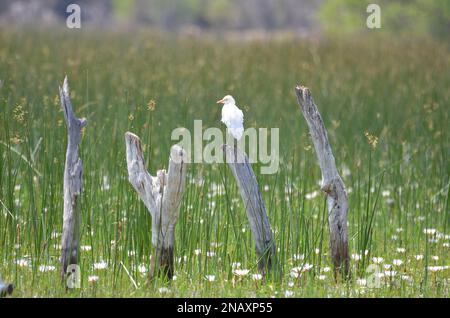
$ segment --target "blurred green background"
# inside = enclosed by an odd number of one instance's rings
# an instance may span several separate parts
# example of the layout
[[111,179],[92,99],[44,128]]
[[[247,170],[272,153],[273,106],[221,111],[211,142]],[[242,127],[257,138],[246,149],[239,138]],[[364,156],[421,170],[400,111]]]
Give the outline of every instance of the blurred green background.
[[77,3],[81,6],[83,26],[95,26],[119,28],[142,27],[153,27],[166,30],[195,32],[210,31],[243,31],[247,30],[276,31],[290,31],[300,35],[315,35],[319,34],[338,35],[353,35],[370,31],[365,24],[368,14],[366,10],[369,3],[377,3],[381,9],[382,27],[376,32],[407,35],[431,35],[435,37],[449,39],[450,23],[450,0],[380,0],[376,1],[344,0],[248,0],[244,1],[234,0],[99,0],[95,1],[81,0],[77,1],[69,0],[23,0],[19,1],[3,0],[0,4],[0,24],[4,29],[16,25],[30,24],[57,25],[64,26],[64,20],[68,15],[66,8],[71,3]]

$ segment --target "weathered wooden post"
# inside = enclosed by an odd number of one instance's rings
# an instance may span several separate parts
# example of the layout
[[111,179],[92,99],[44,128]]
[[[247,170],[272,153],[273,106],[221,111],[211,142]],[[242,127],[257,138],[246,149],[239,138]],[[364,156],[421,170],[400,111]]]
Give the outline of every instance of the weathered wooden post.
[[74,115],[70,98],[67,75],[64,80],[63,87],[59,87],[60,100],[66,123],[68,135],[68,141],[65,164],[64,177],[64,205],[63,226],[62,239],[61,274],[64,279],[68,265],[74,264],[78,263],[81,211],[80,210],[80,199],[82,188],[82,172],[83,174],[82,162],[79,156],[78,151],[82,128],[88,123],[85,118],[79,119]]
[[271,226],[267,214],[266,209],[255,175],[249,162],[248,157],[244,152],[237,147],[232,147],[225,144],[223,147],[227,162],[238,185],[239,190],[244,203],[252,232],[252,236],[255,241],[258,258],[258,269],[263,276],[272,268],[272,264],[276,251],[276,246],[272,234]]
[[142,147],[139,137],[127,131],[125,135],[127,165],[129,178],[129,181],[138,193],[152,217],[152,243],[156,249],[156,254],[151,260],[151,267],[150,272],[152,277],[158,274],[166,275],[170,280],[173,276],[174,264],[174,255],[173,255],[175,227],[179,214],[179,208],[185,187],[186,169],[186,153],[178,144],[171,147],[168,169],[167,174],[165,170],[158,170],[155,178],[146,170]]
[[330,238],[329,242],[334,268],[335,277],[337,277],[338,270],[347,277],[349,273],[348,235],[347,224],[348,199],[344,184],[337,170],[334,157],[328,139],[327,132],[320,114],[314,102],[309,89],[303,86],[296,86],[296,91],[297,99],[304,117],[308,125],[322,174],[321,190],[325,192],[327,197],[328,215]]

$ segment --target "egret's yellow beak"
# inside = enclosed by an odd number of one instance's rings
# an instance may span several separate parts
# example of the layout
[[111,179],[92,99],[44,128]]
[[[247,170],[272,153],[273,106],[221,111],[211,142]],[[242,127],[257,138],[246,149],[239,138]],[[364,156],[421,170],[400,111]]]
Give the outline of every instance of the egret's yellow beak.
[[222,98],[220,101],[219,99],[216,103],[218,104],[222,103],[223,105],[224,101]]

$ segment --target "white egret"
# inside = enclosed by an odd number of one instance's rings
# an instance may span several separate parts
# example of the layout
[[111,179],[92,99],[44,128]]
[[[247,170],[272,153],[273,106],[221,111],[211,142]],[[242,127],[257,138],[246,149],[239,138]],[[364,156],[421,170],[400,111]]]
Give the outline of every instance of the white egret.
[[234,138],[238,140],[242,137],[244,130],[243,124],[244,118],[243,112],[236,105],[234,98],[230,95],[225,95],[227,96],[216,102],[222,104],[223,104],[222,111],[222,116],[221,120],[226,126],[229,132]]

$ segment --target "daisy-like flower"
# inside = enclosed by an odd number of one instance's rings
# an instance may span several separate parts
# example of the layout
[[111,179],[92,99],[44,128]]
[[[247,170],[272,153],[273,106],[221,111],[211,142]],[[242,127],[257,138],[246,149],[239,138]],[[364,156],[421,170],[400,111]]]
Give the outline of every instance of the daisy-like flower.
[[375,264],[379,264],[383,263],[384,259],[383,257],[373,257],[372,260]]
[[83,251],[90,251],[92,250],[92,246],[88,245],[84,245],[79,248]]
[[194,252],[195,255],[198,256],[201,254],[201,249],[195,249]]
[[324,275],[319,275],[318,278],[320,280],[325,280],[326,278],[326,276]]
[[421,260],[425,257],[422,255],[416,255],[413,257],[417,260]]
[[325,273],[330,271],[331,269],[331,268],[327,266],[328,267],[324,267],[322,270],[324,273],[325,271]]
[[293,278],[297,278],[301,276],[301,274],[310,270],[314,266],[311,264],[305,263],[303,266],[297,267],[292,268],[290,272],[290,276]]
[[402,275],[400,276],[401,280],[406,281],[410,281],[408,282],[412,281],[412,278],[410,276],[403,274],[405,275]]
[[423,231],[423,233],[428,235],[432,235],[436,234],[437,230],[433,228],[425,228]]
[[212,282],[214,282],[216,278],[215,275],[206,275],[205,277],[207,281]]
[[438,261],[439,260],[439,256],[435,255],[431,257],[433,259],[431,260]]
[[208,257],[212,257],[216,256],[216,253],[212,251],[207,251],[206,256]]
[[398,259],[394,259],[393,262],[394,265],[399,266],[403,264],[403,261]]
[[158,289],[159,293],[162,294],[166,294],[170,292],[170,291],[171,290],[166,287],[162,287]]
[[248,275],[250,271],[251,270],[245,269],[235,269],[233,272],[236,276],[243,277]]
[[432,272],[436,272],[448,269],[450,268],[450,266],[428,266],[428,270]]
[[289,290],[286,290],[285,293],[285,297],[292,297],[294,294],[294,292]]
[[382,196],[385,197],[389,197],[390,195],[390,191],[388,190],[383,190],[382,192]]
[[147,273],[148,269],[146,268],[148,267],[142,264],[141,263],[138,267],[138,271],[142,274],[143,274]]
[[98,281],[99,279],[99,277],[95,275],[91,275],[93,276],[88,276],[88,282],[90,283],[94,283]]
[[24,258],[16,260],[16,264],[20,267],[29,267],[30,265],[29,261],[26,259],[22,259]]
[[252,274],[251,276],[253,280],[258,281],[262,279],[262,275],[260,274]]
[[406,251],[406,249],[402,247],[400,247],[395,250],[399,253],[405,253]]
[[40,265],[39,267],[39,271],[42,272],[46,272],[53,271],[57,268],[55,266],[49,265]]
[[93,264],[94,269],[98,270],[102,270],[107,268],[107,264],[106,262],[102,260],[103,261],[98,262]]
[[351,257],[353,260],[358,261],[360,260],[362,256],[359,254],[352,254]]

